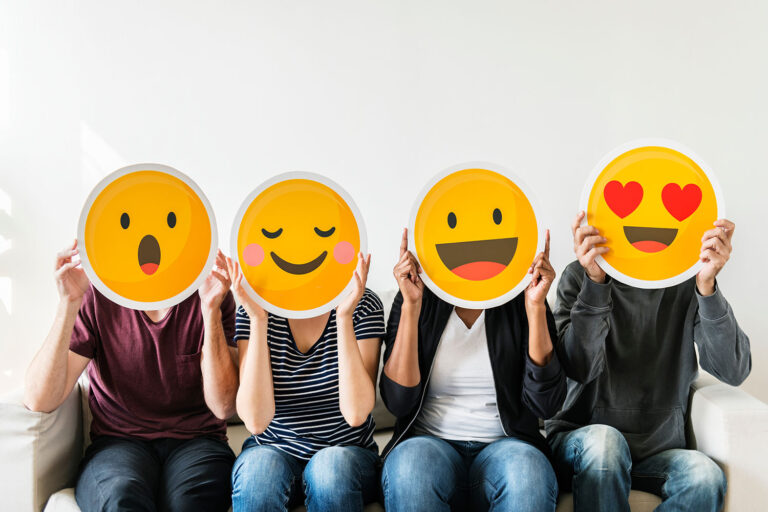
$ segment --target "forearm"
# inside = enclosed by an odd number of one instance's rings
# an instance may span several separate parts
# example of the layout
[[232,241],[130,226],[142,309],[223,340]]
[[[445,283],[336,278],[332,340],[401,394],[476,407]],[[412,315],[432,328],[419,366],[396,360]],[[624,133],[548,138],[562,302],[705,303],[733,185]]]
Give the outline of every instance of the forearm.
[[213,311],[204,311],[203,315],[205,328],[201,359],[201,366],[205,401],[211,411],[220,419],[226,419],[234,414],[236,397],[238,386],[238,376],[224,333],[221,312],[218,308]]
[[375,405],[376,396],[375,391],[375,385],[364,365],[354,330],[352,318],[340,316],[337,319],[338,351],[339,393],[339,403],[342,414],[349,425],[355,427],[360,425],[365,421]]
[[591,381],[601,370],[604,359],[604,351],[605,341],[610,330],[610,316],[612,309],[610,280],[602,284],[593,282],[583,273],[580,281],[565,275],[558,291],[558,307],[555,315],[558,325],[560,347],[557,353],[568,377],[583,383]]
[[275,410],[273,381],[269,347],[267,341],[267,321],[257,322],[252,320],[249,340],[240,348],[241,352],[240,379],[240,385],[237,393],[236,404],[237,412],[251,433],[260,434],[268,427],[274,416]]
[[25,378],[24,403],[27,408],[36,411],[49,412],[57,408],[63,401],[70,390],[66,388],[70,379],[67,373],[69,344],[81,302],[74,302],[60,301],[53,324],[42,346],[33,359],[28,368]]
[[539,305],[526,305],[526,311],[528,319],[529,332],[528,349],[528,354],[531,360],[538,366],[544,366],[551,360],[553,351],[553,345],[547,324],[546,311],[545,304]]
[[418,326],[420,306],[403,304],[400,315],[397,333],[392,351],[384,366],[384,372],[387,377],[401,386],[410,387],[418,385],[421,380],[418,358]]
[[699,346],[700,365],[704,369],[729,385],[740,385],[749,374],[751,370],[751,352],[749,339],[739,326],[732,310],[720,291],[716,287],[710,296],[697,295],[698,309],[694,337]]

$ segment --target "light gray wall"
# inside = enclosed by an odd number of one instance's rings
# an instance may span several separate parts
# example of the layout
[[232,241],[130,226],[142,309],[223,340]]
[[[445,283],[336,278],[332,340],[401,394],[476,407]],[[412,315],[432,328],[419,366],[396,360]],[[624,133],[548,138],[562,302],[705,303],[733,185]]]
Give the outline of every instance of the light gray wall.
[[[479,159],[498,162],[515,170],[536,190],[553,233],[553,261],[558,271],[573,258],[569,228],[583,182],[601,156],[619,144],[638,137],[659,136],[677,140],[698,152],[718,174],[736,230],[733,257],[719,281],[753,343],[754,371],[745,387],[768,401],[768,354],[763,306],[766,206],[765,148],[768,137],[767,3],[702,1],[589,2],[431,1],[150,2],[46,1],[6,0],[0,4],[0,189],[10,199],[10,215],[0,192],[0,236],[12,242],[0,258],[0,390],[19,385],[27,363],[47,332],[57,301],[51,274],[53,254],[73,237],[82,201],[100,176],[126,163],[153,161],[169,164],[192,176],[206,192],[215,209],[224,248],[237,206],[251,188],[278,171],[297,170],[318,171],[342,183],[358,202],[368,226],[374,263],[370,283],[375,290],[390,287],[400,232],[417,191],[430,176],[453,163]],[[10,281],[10,314],[2,302]]]

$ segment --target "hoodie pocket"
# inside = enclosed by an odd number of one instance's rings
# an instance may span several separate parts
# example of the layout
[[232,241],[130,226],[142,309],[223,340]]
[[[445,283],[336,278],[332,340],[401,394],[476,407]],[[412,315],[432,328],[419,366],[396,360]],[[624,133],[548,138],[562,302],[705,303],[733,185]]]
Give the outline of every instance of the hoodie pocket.
[[614,427],[622,433],[629,445],[633,460],[640,460],[664,450],[675,448],[686,448],[683,413],[681,407],[648,410],[640,409],[627,409],[598,407],[594,409],[591,420],[592,424],[604,424]]

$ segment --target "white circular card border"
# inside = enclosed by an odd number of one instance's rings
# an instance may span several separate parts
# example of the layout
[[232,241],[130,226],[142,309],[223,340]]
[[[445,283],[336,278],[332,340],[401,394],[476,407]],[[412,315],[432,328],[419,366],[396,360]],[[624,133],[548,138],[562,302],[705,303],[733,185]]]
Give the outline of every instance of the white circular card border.
[[[87,198],[80,215],[77,232],[79,253],[82,267],[96,289],[109,299],[117,304],[131,309],[142,310],[155,310],[171,307],[183,301],[193,294],[200,287],[213,266],[218,245],[218,235],[214,212],[207,198],[195,182],[188,176],[169,166],[151,163],[145,163],[123,167],[111,173],[105,177],[96,185]],[[142,171],[154,171],[164,173],[180,179],[196,193],[206,210],[209,219],[211,232],[211,242],[208,256],[205,264],[201,272],[191,285],[175,296],[160,301],[148,302],[131,300],[120,295],[107,286],[99,277],[94,270],[88,257],[85,245],[85,225],[92,206],[95,200],[104,189],[117,179],[131,173]]]
[[[545,233],[542,227],[539,204],[535,196],[525,182],[514,173],[502,166],[488,162],[472,161],[452,166],[435,175],[422,189],[413,204],[410,214],[408,228],[408,248],[418,261],[419,257],[416,250],[415,237],[415,224],[417,213],[427,193],[442,179],[456,172],[471,169],[482,169],[494,172],[507,178],[520,188],[527,198],[534,212],[538,232],[537,248],[534,256],[544,250],[545,240]],[[526,288],[531,279],[531,274],[526,274],[514,288],[497,297],[481,301],[472,301],[459,298],[444,291],[430,278],[421,264],[422,271],[420,277],[433,293],[443,300],[455,306],[473,309],[486,309],[501,305],[511,300]]]
[[[240,225],[247,209],[258,195],[271,186],[284,181],[300,179],[313,181],[328,186],[344,200],[350,209],[356,221],[360,237],[360,246],[359,251],[367,255],[367,237],[365,224],[362,216],[355,202],[345,189],[336,182],[322,175],[308,172],[294,171],[279,174],[263,182],[246,197],[238,210],[233,223],[231,233],[231,251],[242,268],[243,264],[241,256],[238,252],[238,238]],[[350,293],[354,285],[354,273],[351,273],[349,281],[343,290],[335,297],[324,305],[308,310],[290,310],[281,308],[269,302],[263,298],[255,291],[247,280],[243,279],[242,283],[248,295],[252,298],[263,308],[270,313],[287,318],[298,319],[315,317],[334,309],[348,293]],[[355,261],[359,256],[355,254]]]
[[[725,204],[721,188],[717,179],[710,167],[695,153],[688,148],[672,140],[661,138],[644,138],[630,141],[614,149],[603,157],[592,171],[583,188],[578,209],[586,212],[590,194],[597,179],[607,165],[619,156],[631,150],[646,147],[664,147],[679,152],[694,161],[704,172],[713,188],[717,205],[717,219],[725,217]],[[598,255],[595,260],[600,267],[611,277],[625,284],[644,289],[656,289],[674,286],[683,282],[697,274],[703,264],[700,260],[683,272],[675,276],[659,280],[643,280],[627,276],[609,264],[602,256]],[[587,215],[585,215],[581,225],[587,224]]]

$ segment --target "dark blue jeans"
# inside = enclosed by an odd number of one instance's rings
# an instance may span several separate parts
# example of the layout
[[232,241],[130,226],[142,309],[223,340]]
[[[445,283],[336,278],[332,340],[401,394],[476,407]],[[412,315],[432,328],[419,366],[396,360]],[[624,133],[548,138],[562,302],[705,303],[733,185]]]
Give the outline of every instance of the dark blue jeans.
[[490,443],[462,441],[446,441],[433,436],[416,436],[399,443],[386,458],[382,472],[382,483],[386,511],[403,512],[484,510],[526,512],[555,512],[558,489],[555,473],[547,457],[534,446],[514,438],[506,438]]
[[575,512],[629,512],[628,496],[631,488],[659,495],[663,501],[655,512],[716,512],[722,510],[726,489],[726,481],[722,470],[704,454],[695,450],[675,449],[667,450],[642,460],[633,462],[628,444],[621,433],[614,428],[606,425],[595,424],[567,432],[561,432],[550,437],[550,442],[556,462],[556,467],[564,488],[573,488]]
[[337,446],[325,448],[313,455],[309,462],[299,459],[275,447],[259,445],[250,437],[244,444],[242,452],[235,463],[232,473],[233,501],[233,512],[283,512],[294,506],[305,504],[308,512],[343,512],[362,511],[365,504],[375,501],[379,496],[378,484],[379,456],[375,451],[356,446]]
[[95,439],[88,448],[82,462],[75,492],[77,503],[83,512],[110,511],[187,511],[198,510],[227,512],[231,501],[230,475],[235,456],[225,441],[209,438],[198,438],[189,440],[163,439],[147,441],[134,438],[122,438],[103,436]]

